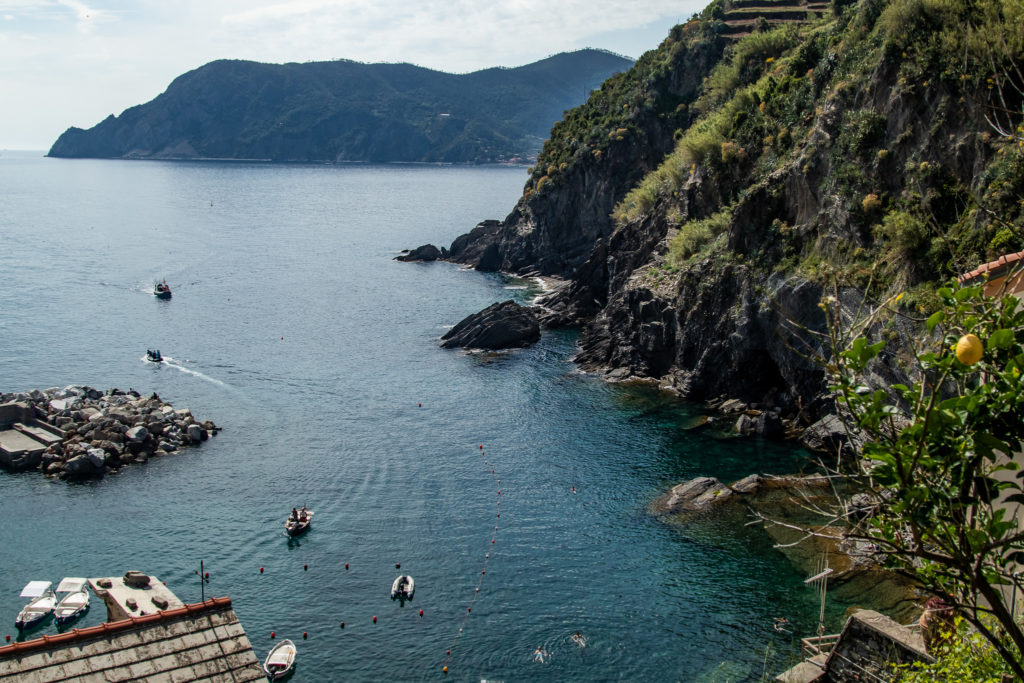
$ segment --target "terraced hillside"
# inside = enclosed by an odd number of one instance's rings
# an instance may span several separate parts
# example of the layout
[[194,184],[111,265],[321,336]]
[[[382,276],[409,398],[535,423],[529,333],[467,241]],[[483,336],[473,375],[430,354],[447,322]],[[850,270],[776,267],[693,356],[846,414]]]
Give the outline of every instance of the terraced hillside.
[[788,23],[799,23],[819,18],[828,10],[829,4],[826,0],[806,0],[802,2],[793,2],[793,0],[735,0],[724,4],[724,21],[726,27],[722,34],[729,39],[736,40],[760,29],[764,30]]

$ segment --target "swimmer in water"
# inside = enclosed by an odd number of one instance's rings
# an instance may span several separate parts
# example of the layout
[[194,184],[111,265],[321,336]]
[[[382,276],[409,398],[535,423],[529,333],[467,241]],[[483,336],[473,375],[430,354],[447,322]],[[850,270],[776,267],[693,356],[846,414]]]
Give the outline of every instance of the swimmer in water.
[[586,646],[586,640],[578,630],[572,637],[573,642],[574,642],[581,648]]
[[544,662],[544,652],[539,645],[534,654],[535,661],[542,663]]

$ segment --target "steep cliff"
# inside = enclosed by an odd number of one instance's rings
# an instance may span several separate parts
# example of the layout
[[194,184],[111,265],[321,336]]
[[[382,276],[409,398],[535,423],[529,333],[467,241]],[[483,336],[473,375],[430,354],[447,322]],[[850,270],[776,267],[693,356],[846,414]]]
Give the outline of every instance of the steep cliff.
[[524,67],[489,69],[461,75],[448,74],[406,64],[365,64],[344,60],[298,64],[266,64],[237,60],[218,60],[178,77],[157,99],[109,117],[89,130],[70,128],[51,146],[50,157],[162,158],[239,158],[285,161],[413,161],[484,162],[524,160],[536,154],[552,122],[610,75],[629,67],[630,60],[608,52],[590,49],[556,55]]
[[[504,223],[460,243],[454,259],[481,263],[487,269],[559,274],[571,281],[546,301],[549,325],[584,324],[578,363],[616,378],[648,379],[691,398],[736,397],[811,419],[827,410],[822,371],[809,357],[820,350],[816,335],[826,324],[818,305],[824,292],[836,294],[852,313],[859,305],[904,291],[899,307],[878,322],[896,354],[928,298],[929,284],[954,275],[994,256],[1024,247],[1020,199],[1024,194],[1024,171],[1019,144],[1021,113],[1019,67],[1024,50],[1024,15],[1017,5],[999,0],[938,2],[934,0],[864,0],[850,4],[836,3],[818,18],[774,26],[725,42],[727,7],[713,3],[700,17],[675,29],[666,41],[555,128],[522,198]],[[638,94],[618,118],[599,119],[612,85]],[[602,123],[609,142],[588,157],[586,146]],[[576,150],[564,168],[555,161]]]

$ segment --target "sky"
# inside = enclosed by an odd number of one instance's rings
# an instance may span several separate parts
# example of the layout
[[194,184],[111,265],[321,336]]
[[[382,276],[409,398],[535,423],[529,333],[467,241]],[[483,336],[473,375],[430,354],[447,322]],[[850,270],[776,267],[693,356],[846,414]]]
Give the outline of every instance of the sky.
[[46,150],[70,126],[89,128],[111,115],[160,95],[175,77],[218,58],[244,59],[276,63],[348,59],[364,62],[405,62],[452,73],[464,73],[494,66],[521,66],[557,53],[590,47],[605,49],[633,58],[659,45],[674,24],[683,22],[707,5],[705,0],[335,0],[0,0],[0,150]]

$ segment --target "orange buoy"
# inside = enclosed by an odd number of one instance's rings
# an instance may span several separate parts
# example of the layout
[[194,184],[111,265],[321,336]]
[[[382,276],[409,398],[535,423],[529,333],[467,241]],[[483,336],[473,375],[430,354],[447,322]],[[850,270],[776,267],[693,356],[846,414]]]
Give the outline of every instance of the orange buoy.
[[271,639],[274,639],[275,637],[275,632],[273,631],[271,631],[270,634]]
[[262,575],[264,572],[264,567],[261,566],[259,569],[259,571]]
[[421,608],[419,611],[419,616],[422,617],[423,615],[423,611]]
[[479,444],[479,449],[482,450],[483,448],[482,443],[480,446]]
[[418,403],[418,407],[422,407],[422,403]]
[[345,563],[345,569],[348,570],[349,568],[349,564],[347,563]]
[[204,578],[209,579],[209,572],[205,572]]
[[449,667],[445,666],[443,668],[443,673],[447,674],[448,672],[448,668]]
[[307,632],[304,631],[302,635],[302,636],[304,640],[307,639]]
[[[468,607],[467,610],[467,612],[471,612],[471,607]],[[478,588],[477,590],[479,590]]]
[[7,642],[10,642],[11,637],[9,636],[11,635],[6,635],[5,637]]
[[377,616],[373,616],[372,619],[373,623],[376,623],[377,621]]
[[493,545],[495,542],[495,541],[493,538],[491,542]]

